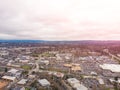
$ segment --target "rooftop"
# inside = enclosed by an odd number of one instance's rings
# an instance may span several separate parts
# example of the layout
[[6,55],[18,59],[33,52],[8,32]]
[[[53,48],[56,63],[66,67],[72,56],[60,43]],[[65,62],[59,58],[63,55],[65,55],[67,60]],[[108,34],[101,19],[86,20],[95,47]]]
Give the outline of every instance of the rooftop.
[[14,81],[16,78],[17,77],[7,76],[3,76],[2,79],[4,79]]
[[43,86],[49,86],[50,84],[51,83],[47,80],[45,79],[41,79],[37,81]]
[[109,70],[113,72],[120,72],[120,65],[118,64],[104,64],[99,66],[103,69]]
[[9,73],[16,74],[18,71],[19,70],[13,69],[12,69],[8,71]]
[[25,79],[23,79],[19,81],[18,84],[25,85],[23,84],[27,84],[25,83],[29,80]]

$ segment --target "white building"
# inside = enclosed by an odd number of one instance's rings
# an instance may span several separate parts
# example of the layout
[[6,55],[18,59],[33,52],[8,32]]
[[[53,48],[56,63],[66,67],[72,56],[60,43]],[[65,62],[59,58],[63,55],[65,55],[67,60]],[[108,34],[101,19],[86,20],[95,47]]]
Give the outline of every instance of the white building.
[[16,81],[16,77],[8,76],[4,76],[1,78],[7,80],[12,81]]
[[66,80],[68,81],[68,83],[72,86],[74,86],[74,84],[79,83],[81,82],[75,78],[70,78]]
[[7,66],[11,67],[20,68],[21,66],[22,65],[12,63],[8,63]]
[[28,60],[19,60],[19,62],[24,63],[28,63],[30,61]]
[[41,79],[37,81],[39,82],[41,86],[46,87],[46,86],[50,86],[50,82],[48,80],[44,79]]
[[64,76],[64,74],[59,72],[54,72],[53,75],[59,78],[63,78]]
[[72,87],[73,88],[77,90],[88,90],[87,87],[86,87],[82,84],[80,84],[80,81],[75,78],[70,78],[66,80],[68,81],[68,82]]
[[23,79],[21,80],[16,84],[25,85],[26,84],[28,80],[27,79]]
[[76,84],[75,83],[74,88],[76,88],[76,90],[89,90],[82,84]]
[[47,60],[41,60],[40,63],[42,64],[49,65],[49,61]]
[[112,78],[108,80],[112,83],[115,82],[119,83],[120,85],[120,79],[119,77],[117,81],[114,80],[116,79]]
[[99,84],[104,85],[105,84],[103,79],[102,78],[98,78],[98,80]]
[[0,51],[0,53],[1,56],[6,56],[10,54],[8,53],[10,52],[4,50]]
[[104,64],[99,66],[103,69],[109,70],[113,72],[120,72],[120,65],[118,64]]
[[19,70],[12,68],[14,69],[11,69],[7,72],[14,74],[16,74]]

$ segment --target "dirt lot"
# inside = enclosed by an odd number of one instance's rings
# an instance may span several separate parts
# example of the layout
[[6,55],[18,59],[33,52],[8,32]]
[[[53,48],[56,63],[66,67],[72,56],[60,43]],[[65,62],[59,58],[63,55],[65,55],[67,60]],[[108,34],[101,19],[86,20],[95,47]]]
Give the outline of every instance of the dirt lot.
[[0,81],[0,90],[4,90],[5,86],[7,86],[8,82],[6,81]]

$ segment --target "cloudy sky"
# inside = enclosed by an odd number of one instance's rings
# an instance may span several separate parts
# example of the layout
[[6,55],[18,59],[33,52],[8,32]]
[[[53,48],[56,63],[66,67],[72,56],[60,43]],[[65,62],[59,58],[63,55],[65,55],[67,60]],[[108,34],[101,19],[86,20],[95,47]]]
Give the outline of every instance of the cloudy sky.
[[120,0],[0,0],[0,39],[22,39],[49,40],[120,40]]

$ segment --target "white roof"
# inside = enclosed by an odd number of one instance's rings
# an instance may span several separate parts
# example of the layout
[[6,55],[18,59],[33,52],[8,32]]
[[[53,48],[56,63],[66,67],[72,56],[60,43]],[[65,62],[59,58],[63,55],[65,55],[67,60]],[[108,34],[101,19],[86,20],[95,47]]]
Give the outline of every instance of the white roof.
[[66,80],[71,84],[80,83],[80,81],[75,78],[70,78]]
[[19,81],[18,84],[25,85],[23,84],[27,84],[25,83],[29,80],[25,79],[23,79]]
[[49,86],[50,84],[50,82],[49,81],[45,79],[38,80],[38,82],[43,86]]
[[56,76],[58,77],[62,77],[60,78],[64,77],[64,74],[59,72],[56,72],[52,74]]
[[102,78],[98,78],[98,80],[101,85],[104,84],[105,84],[103,79]]
[[92,71],[90,74],[93,75],[97,75],[97,73]]
[[108,80],[110,80],[110,82],[117,82],[120,83],[120,79],[119,77],[118,81],[116,81],[114,80],[116,79],[112,78]]
[[68,83],[74,88],[77,90],[88,90],[84,85],[80,84],[80,81],[75,78],[71,78],[67,79]]
[[73,86],[78,83],[80,83],[80,81],[75,78],[70,78],[66,80],[68,81],[68,83],[72,86]]
[[15,69],[10,69],[12,70],[7,71],[13,74],[15,74],[19,71]]
[[17,78],[16,77],[8,76],[3,76],[2,79],[5,79],[13,81]]
[[106,69],[111,71],[114,72],[120,72],[120,65],[118,64],[104,64],[99,66],[103,69]]
[[23,87],[19,90],[25,90],[25,87]]
[[78,90],[88,90],[88,88],[81,84],[79,84],[73,87],[77,88],[75,89]]
[[79,83],[75,83],[71,86],[77,90],[88,90],[88,88],[83,85]]
[[30,75],[27,77],[31,78],[35,78],[37,76],[35,75]]
[[49,63],[49,61],[47,60],[43,60],[39,62]]

